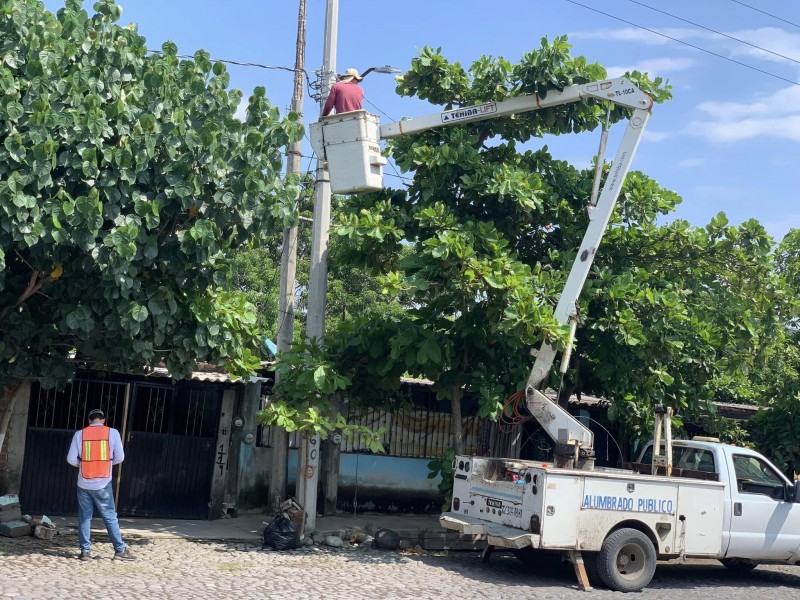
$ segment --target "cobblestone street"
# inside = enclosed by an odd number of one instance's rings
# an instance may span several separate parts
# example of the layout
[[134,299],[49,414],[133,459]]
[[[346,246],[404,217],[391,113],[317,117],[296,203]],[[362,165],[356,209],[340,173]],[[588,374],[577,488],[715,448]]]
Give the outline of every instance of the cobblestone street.
[[[12,539],[0,538],[0,598],[85,598],[95,600],[99,595],[124,598],[359,598],[380,599],[521,598],[564,599],[622,597],[606,590],[596,590],[590,595],[578,591],[570,567],[548,572],[532,572],[510,554],[495,552],[488,564],[480,562],[478,552],[389,552],[364,548],[331,548],[315,546],[290,552],[261,551],[260,545],[173,539],[134,539],[130,545],[138,560],[125,563],[111,560],[113,552],[108,542],[95,543],[93,553],[97,558],[86,563],[76,560],[77,537],[71,533],[47,542],[29,538]],[[800,588],[800,567],[762,567],[741,575],[710,561],[702,563],[660,565],[649,588],[636,597],[647,599],[738,600],[794,598]]]

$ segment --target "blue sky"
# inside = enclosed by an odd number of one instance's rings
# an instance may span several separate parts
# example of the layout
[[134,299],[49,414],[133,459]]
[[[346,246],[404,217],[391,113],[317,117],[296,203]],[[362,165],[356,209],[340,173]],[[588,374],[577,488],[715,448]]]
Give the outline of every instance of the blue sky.
[[[749,0],[745,3],[794,23],[789,24],[753,10],[733,0],[640,0],[651,6],[793,59],[787,60],[696,27],[627,0],[578,0],[582,4],[776,75],[762,74],[564,0],[510,0],[490,2],[473,0],[381,2],[361,0],[340,0],[337,71],[388,64],[405,70],[422,46],[441,47],[446,58],[468,66],[481,55],[502,56],[513,62],[538,45],[540,37],[568,34],[575,53],[600,62],[615,76],[632,67],[670,79],[675,100],[656,107],[633,166],[680,194],[684,201],[675,215],[701,227],[722,210],[733,223],[756,217],[778,241],[791,227],[800,227],[800,85],[781,80],[800,81],[800,4],[795,0]],[[248,0],[123,0],[123,23],[136,22],[151,48],[158,49],[165,40],[173,40],[186,55],[204,47],[213,57],[293,68],[298,4],[293,0],[260,1]],[[438,108],[395,95],[393,76],[372,74],[363,82],[369,109],[395,119],[438,112]],[[230,65],[231,83],[248,94],[256,85],[264,85],[271,102],[287,110],[292,90],[291,72]],[[585,167],[597,151],[597,132],[545,140],[556,156]],[[306,68],[311,75],[321,66],[325,0],[308,0]],[[306,95],[305,120],[315,120],[319,107]],[[609,155],[615,150],[614,134],[621,134],[622,124],[613,129]],[[45,0],[52,11],[62,6],[62,0]],[[385,184],[397,186],[399,181],[388,176]],[[303,154],[312,155],[310,144],[305,143]]]

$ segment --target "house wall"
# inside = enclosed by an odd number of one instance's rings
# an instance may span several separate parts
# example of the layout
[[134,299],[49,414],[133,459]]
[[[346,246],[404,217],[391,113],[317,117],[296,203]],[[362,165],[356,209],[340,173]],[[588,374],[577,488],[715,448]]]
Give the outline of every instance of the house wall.
[[268,506],[269,474],[271,466],[271,449],[255,445],[258,432],[257,412],[261,409],[262,397],[262,380],[255,378],[245,384],[242,396],[236,408],[231,436],[229,461],[231,465],[228,481],[227,493],[228,505],[239,510],[264,509]]

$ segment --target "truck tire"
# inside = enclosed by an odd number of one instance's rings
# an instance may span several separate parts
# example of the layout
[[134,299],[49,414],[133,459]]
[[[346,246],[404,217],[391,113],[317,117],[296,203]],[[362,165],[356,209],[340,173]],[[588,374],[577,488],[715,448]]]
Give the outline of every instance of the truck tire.
[[624,528],[613,532],[605,539],[597,558],[597,568],[600,579],[611,591],[634,592],[640,591],[650,583],[655,572],[657,557],[655,549],[651,541],[645,534],[638,530],[629,528]]
[[724,559],[720,559],[721,564],[730,570],[745,571],[749,571],[757,567],[759,563],[753,560],[740,558],[728,558]]

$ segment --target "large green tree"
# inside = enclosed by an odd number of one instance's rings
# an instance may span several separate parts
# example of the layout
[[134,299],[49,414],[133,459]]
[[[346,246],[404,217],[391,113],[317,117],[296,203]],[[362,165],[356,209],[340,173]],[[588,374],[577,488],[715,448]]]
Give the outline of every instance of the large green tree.
[[282,147],[303,133],[295,114],[282,118],[259,87],[250,97],[244,122],[234,117],[243,95],[231,89],[224,65],[210,62],[208,53],[198,50],[190,60],[180,60],[172,42],[151,53],[134,26],[117,26],[122,9],[111,0],[99,0],[89,16],[79,0],[69,0],[55,16],[37,0],[0,0],[0,345],[0,381],[35,376],[48,386],[64,383],[74,370],[68,357],[132,371],[162,361],[176,378],[186,375],[197,361],[207,361],[240,375],[257,367],[260,349],[253,306],[227,284],[231,254],[295,219],[296,182],[281,179]]
[[[326,340],[329,371],[345,377],[350,397],[368,399],[397,388],[402,372],[429,377],[440,396],[451,400],[456,421],[462,395],[466,390],[480,397],[480,414],[496,418],[506,398],[523,385],[531,364],[529,349],[545,340],[562,345],[566,332],[551,315],[588,222],[586,208],[595,169],[578,169],[553,157],[536,139],[549,134],[581,133],[598,127],[606,117],[606,106],[589,101],[514,116],[434,130],[393,141],[389,149],[398,166],[414,175],[408,188],[355,197],[338,213],[335,233],[348,240],[345,260],[374,269],[386,293],[407,309],[396,321],[354,320]],[[681,222],[661,226],[657,221],[672,212],[681,199],[641,173],[631,173],[579,305],[582,323],[573,362],[561,390],[563,399],[573,392],[599,394],[614,401],[612,415],[642,437],[648,435],[653,403],[666,403],[691,416],[708,407],[717,386],[724,384],[737,392],[746,382],[743,373],[765,360],[764,343],[780,321],[771,305],[781,294],[771,269],[770,240],[756,222],[730,228],[722,214],[703,229]],[[426,47],[398,83],[398,92],[450,109],[606,78],[603,66],[571,55],[565,38],[558,38],[525,55],[516,66],[501,58],[481,57],[468,70],[445,59],[438,51]],[[629,76],[658,102],[669,99],[669,88],[659,79],[632,72]],[[626,117],[626,110],[611,108],[611,123]],[[558,387],[561,382],[553,375],[548,384]]]
[[756,399],[766,408],[752,418],[750,425],[753,440],[759,449],[765,453],[791,477],[800,471],[800,333],[798,329],[798,319],[800,315],[800,229],[791,229],[774,251],[774,255],[777,273],[784,286],[785,301],[775,307],[783,310],[785,327],[775,333],[775,340],[768,350],[766,363],[752,373]]

